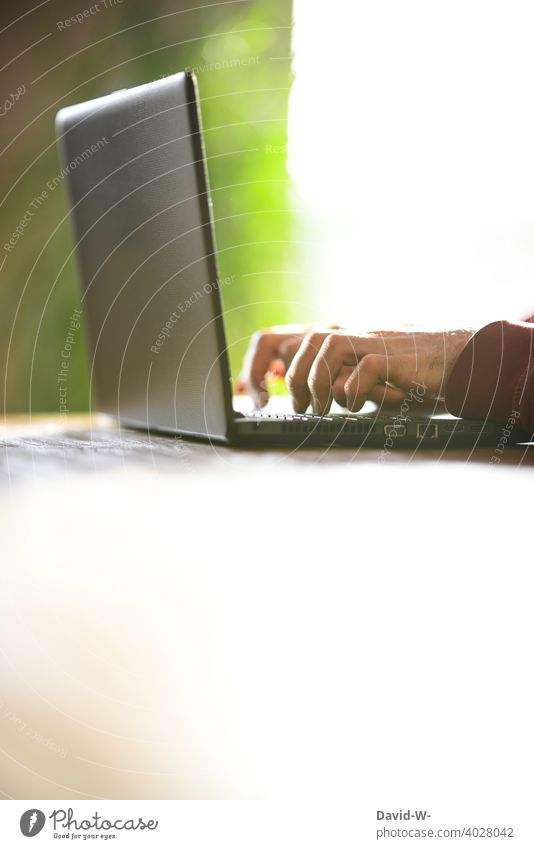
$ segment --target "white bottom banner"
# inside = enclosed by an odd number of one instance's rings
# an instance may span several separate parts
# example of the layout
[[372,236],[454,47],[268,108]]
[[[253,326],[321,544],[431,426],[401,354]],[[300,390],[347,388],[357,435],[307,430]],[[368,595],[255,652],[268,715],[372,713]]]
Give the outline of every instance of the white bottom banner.
[[28,838],[36,838],[36,845],[62,845],[68,841],[83,844],[130,846],[166,846],[206,849],[214,847],[237,849],[312,849],[316,847],[365,849],[372,845],[416,847],[445,846],[508,846],[514,849],[526,849],[534,844],[528,809],[519,817],[469,815],[467,806],[455,815],[442,815],[437,811],[407,808],[393,810],[367,809],[358,804],[310,800],[306,802],[230,801],[120,801],[7,801],[0,804],[0,846],[9,848],[27,844]]

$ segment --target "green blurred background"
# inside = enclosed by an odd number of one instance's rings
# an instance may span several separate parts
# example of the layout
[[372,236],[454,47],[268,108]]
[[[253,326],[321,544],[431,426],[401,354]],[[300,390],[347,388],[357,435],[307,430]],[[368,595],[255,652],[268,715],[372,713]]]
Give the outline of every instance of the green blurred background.
[[[64,185],[50,192],[42,204],[30,206],[60,170],[53,135],[54,114],[60,107],[189,68],[195,70],[199,83],[222,277],[235,275],[232,284],[223,288],[232,371],[236,377],[250,333],[261,326],[295,320],[300,296],[294,265],[294,218],[286,166],[287,105],[291,81],[291,0],[250,0],[213,4],[105,0],[92,4],[48,1],[43,4],[3,2],[0,8],[0,67],[2,115],[0,119],[0,193],[2,233],[0,263],[0,360],[5,411],[54,411],[58,403],[56,376],[70,317],[79,300],[71,234]],[[73,350],[69,386],[69,409],[87,410],[89,396],[85,344],[80,336]],[[28,208],[34,212],[21,237],[9,253],[4,247]],[[75,14],[87,12],[82,20],[66,28],[62,23]]]

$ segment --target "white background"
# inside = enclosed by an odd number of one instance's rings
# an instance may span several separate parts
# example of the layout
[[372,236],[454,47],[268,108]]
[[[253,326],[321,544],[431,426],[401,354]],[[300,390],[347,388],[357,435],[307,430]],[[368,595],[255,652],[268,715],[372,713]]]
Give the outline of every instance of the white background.
[[534,80],[534,8],[532,3],[461,0],[417,0],[370,2],[295,0],[295,80],[290,107],[290,166],[302,204],[303,238],[310,240],[302,252],[311,296],[315,297],[317,314],[355,325],[395,323],[400,321],[478,327],[496,318],[517,317],[534,310],[534,114],[532,103]]

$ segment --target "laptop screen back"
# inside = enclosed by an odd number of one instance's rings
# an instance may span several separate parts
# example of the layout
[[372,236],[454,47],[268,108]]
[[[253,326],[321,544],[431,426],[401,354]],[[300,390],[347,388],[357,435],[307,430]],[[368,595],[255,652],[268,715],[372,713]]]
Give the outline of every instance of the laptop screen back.
[[225,439],[232,424],[231,395],[204,157],[194,78],[189,73],[180,74],[61,110],[55,120],[63,168],[68,183],[82,289],[82,311],[89,329],[91,377],[96,389],[98,408],[132,425]]

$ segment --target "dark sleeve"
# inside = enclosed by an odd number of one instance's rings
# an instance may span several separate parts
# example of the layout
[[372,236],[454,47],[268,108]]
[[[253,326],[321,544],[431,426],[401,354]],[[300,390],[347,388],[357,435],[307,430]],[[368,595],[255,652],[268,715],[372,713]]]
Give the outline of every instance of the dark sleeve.
[[506,423],[511,418],[517,423],[518,427],[530,434],[534,432],[534,326],[526,322],[497,321],[485,326],[474,335],[460,355],[453,369],[446,388],[445,399],[447,408],[452,415],[476,418],[489,418]]

